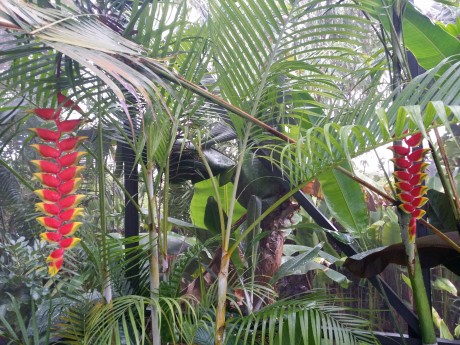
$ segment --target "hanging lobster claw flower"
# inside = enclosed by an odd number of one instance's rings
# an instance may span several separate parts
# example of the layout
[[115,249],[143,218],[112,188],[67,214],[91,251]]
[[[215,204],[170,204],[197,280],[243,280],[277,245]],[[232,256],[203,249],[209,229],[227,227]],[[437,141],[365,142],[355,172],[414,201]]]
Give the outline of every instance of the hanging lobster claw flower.
[[395,166],[406,170],[396,171],[393,174],[398,182],[395,184],[400,191],[397,198],[403,203],[398,206],[402,211],[411,215],[411,218],[407,229],[410,243],[414,243],[416,234],[416,220],[421,218],[425,214],[425,210],[419,209],[428,202],[428,198],[422,196],[427,192],[427,187],[422,185],[428,174],[423,172],[428,164],[422,161],[430,149],[413,149],[420,145],[423,138],[420,132],[404,139],[407,148],[397,146],[393,147],[394,152],[401,156],[393,159]]
[[81,182],[81,178],[74,178],[63,183],[57,187],[58,192],[59,192],[65,195],[74,193],[76,189],[80,186]]
[[58,132],[47,129],[39,128],[29,128],[29,130],[35,133],[41,140],[46,141],[54,142],[58,141],[60,137],[60,133]]
[[60,156],[60,152],[56,149],[53,147],[47,145],[39,144],[31,144],[33,145],[29,145],[33,148],[43,157],[48,158],[57,158]]
[[57,248],[59,249],[55,249],[47,258],[46,261],[49,262],[54,262],[59,260],[63,258],[64,253],[64,249],[60,248]]
[[59,220],[51,217],[36,217],[37,221],[48,230],[57,230],[62,224],[63,223]]
[[41,240],[56,244],[62,239],[62,235],[56,232],[44,232],[46,233],[41,233],[40,236]]
[[70,195],[58,201],[58,203],[59,207],[63,209],[72,208],[76,207],[85,197],[85,195],[75,194],[74,195]]
[[48,270],[48,273],[51,277],[56,275],[58,273],[62,266],[63,262],[63,257],[58,260],[50,262]]
[[408,168],[413,164],[407,160],[403,158],[395,158],[391,159],[396,166],[401,169],[406,169]]
[[34,177],[39,180],[42,184],[48,187],[55,188],[56,188],[61,185],[61,180],[57,178],[52,174],[42,173],[33,173]]
[[72,120],[56,121],[56,124],[59,132],[61,133],[72,132],[80,125],[81,121],[80,119],[70,119]]
[[[83,200],[83,195],[72,195],[81,183],[81,178],[77,177],[84,167],[76,166],[80,158],[86,153],[74,151],[80,141],[87,137],[68,136],[61,140],[61,134],[75,131],[82,120],[60,120],[60,111],[53,109],[35,109],[33,112],[43,119],[54,121],[58,131],[48,129],[36,128],[30,129],[44,142],[53,142],[52,146],[41,144],[30,145],[42,156],[49,159],[45,160],[34,160],[33,162],[41,172],[34,173],[35,178],[44,186],[55,189],[41,189],[34,192],[44,201],[36,204],[36,209],[44,213],[47,217],[38,217],[37,221],[48,230],[40,235],[41,239],[60,246],[48,256],[49,268],[49,275],[54,276],[62,267],[65,250],[70,249],[80,242],[79,238],[70,237],[75,233],[82,223],[72,221],[83,212],[83,208],[74,207]],[[57,98],[61,106],[82,110],[71,100],[67,100],[63,94],[59,92]],[[61,156],[65,152],[71,152]]]
[[409,147],[415,147],[420,145],[423,138],[422,133],[418,132],[420,133],[416,133],[410,136],[405,138],[404,141]]
[[56,144],[58,149],[62,152],[71,151],[75,149],[81,141],[85,140],[89,137],[83,136],[77,136],[73,137],[70,137],[57,142]]
[[46,160],[32,160],[31,162],[42,172],[54,174],[56,174],[60,172],[60,167],[56,164]]
[[76,238],[68,237],[63,239],[59,242],[59,246],[63,249],[67,250],[72,248],[76,246],[81,240],[80,238]]
[[61,167],[67,167],[76,164],[78,164],[79,159],[87,153],[83,152],[73,152],[68,154],[67,154],[57,159],[58,163]]
[[35,190],[34,193],[42,200],[48,202],[56,202],[60,200],[62,196],[62,194],[56,191],[47,189],[41,189],[39,190]]
[[61,212],[61,208],[58,206],[59,205],[42,202],[34,204],[36,205],[36,210],[44,213],[47,215],[52,216],[56,216]]
[[81,222],[70,222],[63,225],[61,226],[57,229],[58,233],[62,235],[63,236],[72,236],[78,229],[82,224]]
[[63,170],[57,175],[60,180],[65,182],[66,181],[76,178],[81,170],[85,170],[83,166],[72,166],[68,168],[64,170]]
[[389,146],[388,149],[392,151],[397,155],[402,156],[406,156],[410,151],[410,149],[406,147],[397,145],[393,146]]
[[60,114],[60,109],[48,108],[36,108],[28,111],[26,112],[32,113],[44,120],[47,121],[53,120],[54,121],[59,118]]
[[60,221],[72,221],[76,218],[83,213],[84,209],[82,208],[71,208],[73,209],[69,209],[59,214],[58,217]]

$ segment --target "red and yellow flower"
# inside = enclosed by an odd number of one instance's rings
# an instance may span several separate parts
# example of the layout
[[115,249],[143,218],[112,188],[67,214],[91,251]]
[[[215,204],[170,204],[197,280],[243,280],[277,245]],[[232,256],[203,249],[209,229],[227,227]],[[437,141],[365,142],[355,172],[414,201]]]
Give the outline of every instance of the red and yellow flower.
[[[61,109],[39,108],[30,111],[43,120],[53,122],[56,129],[33,128],[29,129],[44,143],[31,145],[43,159],[31,160],[39,172],[34,173],[34,178],[40,182],[44,189],[35,190],[35,194],[43,201],[36,204],[36,209],[46,215],[36,219],[47,231],[40,234],[41,239],[55,246],[53,250],[46,260],[49,264],[49,274],[52,276],[58,273],[62,266],[66,250],[71,249],[80,242],[80,238],[72,237],[82,223],[75,221],[83,212],[83,208],[77,206],[85,196],[80,194],[74,194],[81,183],[80,173],[85,168],[77,164],[85,152],[75,151],[78,144],[87,137],[71,135],[81,123],[81,119],[60,120]],[[60,107],[82,110],[72,101],[58,92],[58,101]]]
[[392,160],[398,169],[393,174],[397,182],[395,184],[399,191],[397,198],[402,203],[398,206],[402,211],[411,215],[411,217],[408,228],[409,238],[411,242],[415,242],[416,228],[416,220],[421,218],[425,215],[425,211],[421,208],[429,199],[423,196],[427,193],[427,187],[423,185],[427,175],[424,171],[428,164],[423,161],[424,157],[431,150],[422,148],[418,148],[422,140],[422,133],[418,133],[407,137],[403,141],[403,145],[393,146],[388,148],[394,152],[395,156]]

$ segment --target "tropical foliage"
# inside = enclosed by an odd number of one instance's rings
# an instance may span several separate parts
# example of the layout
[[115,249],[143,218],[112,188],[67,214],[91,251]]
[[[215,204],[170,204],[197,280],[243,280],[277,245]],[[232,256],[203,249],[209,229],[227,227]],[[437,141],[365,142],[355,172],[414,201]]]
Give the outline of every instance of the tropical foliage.
[[[344,230],[334,235],[342,242],[356,242],[364,250],[370,247],[367,235],[372,223],[395,224],[398,235],[413,229],[427,201],[434,210],[439,209],[425,187],[417,187],[426,176],[419,161],[431,151],[440,177],[451,171],[440,141],[435,144],[429,134],[434,127],[444,126],[455,144],[455,126],[459,120],[459,41],[451,34],[452,27],[432,24],[431,21],[405,0],[340,1],[340,3],[320,0],[179,1],[116,0],[4,0],[0,3],[0,205],[3,224],[0,245],[8,248],[8,261],[19,264],[22,277],[9,272],[9,285],[20,286],[22,294],[9,289],[8,302],[0,306],[0,336],[11,343],[144,344],[377,344],[368,323],[354,315],[353,301],[332,301],[327,294],[308,288],[288,293],[283,287],[297,276],[320,275],[328,282],[347,286],[346,273],[340,269],[341,254],[331,243],[325,243],[326,233],[290,198],[301,189],[321,206]],[[395,173],[402,209],[414,215],[410,220],[372,219],[366,192],[357,182],[372,188],[352,172],[354,157],[395,141],[396,166],[409,170]],[[35,241],[41,231],[33,207],[37,201],[33,191],[40,187],[30,180],[33,175],[46,187],[35,192],[44,201],[36,205],[46,216],[38,221],[49,230],[40,236],[60,247],[47,258],[51,263],[48,276],[44,264],[48,249]],[[440,178],[455,226],[460,223],[456,181]],[[421,67],[432,68],[414,79],[406,51],[409,49]],[[79,142],[85,155],[81,182],[77,164],[82,154],[74,150]],[[431,317],[421,315],[423,337],[426,328],[433,328]],[[415,296],[425,290],[410,276]],[[431,149],[415,149],[424,137],[430,143]],[[428,210],[428,222],[442,228],[443,220],[435,224],[433,213]],[[52,128],[30,114],[33,112],[57,126]],[[322,194],[309,182],[317,178],[322,187]],[[66,263],[62,265],[63,251],[82,241],[72,251],[65,251]],[[393,202],[397,202],[376,188],[370,189]],[[79,182],[84,197],[73,193]],[[436,54],[426,55],[426,47],[431,45]],[[83,119],[78,136],[71,134]],[[410,232],[412,246],[417,244],[414,231]],[[412,151],[397,142],[404,138]],[[122,226],[123,214],[133,214]],[[85,209],[79,223],[72,220]],[[449,246],[458,250],[458,244],[450,239]]]

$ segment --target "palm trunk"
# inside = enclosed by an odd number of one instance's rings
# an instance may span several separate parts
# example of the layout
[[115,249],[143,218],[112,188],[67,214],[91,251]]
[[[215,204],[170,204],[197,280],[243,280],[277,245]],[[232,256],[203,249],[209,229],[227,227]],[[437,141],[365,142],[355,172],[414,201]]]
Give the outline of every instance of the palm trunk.
[[[153,179],[153,166],[147,168],[147,185],[149,200],[148,213],[149,211],[149,237],[150,259],[150,296],[152,300],[158,298],[159,287],[160,285],[158,251],[158,238],[154,218],[154,209],[155,201]],[[159,314],[157,306],[152,303],[150,307],[151,309],[151,321],[152,343],[154,345],[161,345],[160,331],[159,326]]]
[[98,155],[99,185],[99,203],[100,219],[101,233],[102,255],[103,295],[107,304],[112,301],[112,289],[109,269],[108,256],[108,248],[106,239],[107,233],[107,227],[105,215],[106,215],[105,206],[105,178],[104,163],[103,140],[103,128],[102,119],[99,113],[98,134],[98,145],[99,151]]
[[225,324],[226,302],[227,293],[228,277],[228,273],[230,258],[227,251],[228,248],[222,250],[222,255],[221,266],[220,271],[218,275],[218,304],[216,314],[216,326],[215,345],[220,345],[224,343],[225,337]]

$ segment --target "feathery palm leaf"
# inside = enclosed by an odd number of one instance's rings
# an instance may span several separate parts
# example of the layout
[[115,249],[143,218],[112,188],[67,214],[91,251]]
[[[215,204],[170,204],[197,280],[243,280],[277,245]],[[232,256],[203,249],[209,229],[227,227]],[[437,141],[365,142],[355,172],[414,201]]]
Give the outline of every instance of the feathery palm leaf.
[[364,332],[369,325],[365,320],[350,315],[346,308],[330,305],[325,297],[313,293],[290,300],[282,300],[270,305],[251,315],[229,320],[228,344],[257,344],[261,343],[278,344],[377,344],[376,339],[371,334]]
[[[355,24],[367,22],[356,15],[345,14],[345,10],[355,7],[348,5],[329,5],[323,1],[263,1],[226,2],[212,1],[210,10],[211,14],[210,29],[216,62],[215,67],[222,94],[233,104],[266,122],[275,125],[291,122],[286,118],[295,118],[296,122],[308,127],[326,116],[321,112],[334,100],[346,98],[338,86],[340,75],[336,71],[347,72],[363,61],[359,50],[359,40],[363,38],[367,30],[364,26]],[[314,99],[325,99],[324,103]],[[357,62],[351,66],[354,58]]]

